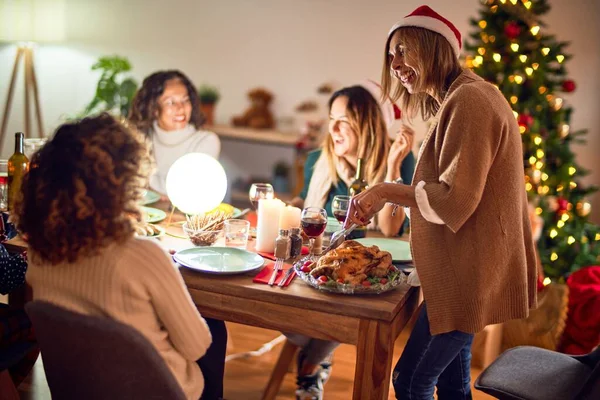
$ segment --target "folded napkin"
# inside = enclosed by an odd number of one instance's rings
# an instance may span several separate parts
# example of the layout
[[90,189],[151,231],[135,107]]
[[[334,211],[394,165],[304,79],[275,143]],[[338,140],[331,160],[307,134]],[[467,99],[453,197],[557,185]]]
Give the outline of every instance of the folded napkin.
[[[255,277],[253,280],[254,283],[261,283],[268,284],[273,272],[274,262],[268,262],[263,268]],[[274,283],[277,286],[284,276],[287,270],[293,267],[292,265],[288,264],[283,264],[283,269],[278,273]],[[286,287],[292,282],[296,275],[294,271],[289,277],[283,286]]]
[[[258,254],[264,258],[266,258],[275,261],[276,259],[273,252],[266,252],[254,251]],[[309,253],[309,249],[307,246],[303,246],[301,250],[301,255],[308,255]]]

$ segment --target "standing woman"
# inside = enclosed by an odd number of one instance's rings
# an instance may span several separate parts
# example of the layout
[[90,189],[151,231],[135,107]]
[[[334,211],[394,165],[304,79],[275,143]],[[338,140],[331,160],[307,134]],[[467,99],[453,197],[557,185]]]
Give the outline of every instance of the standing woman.
[[474,334],[488,325],[525,317],[536,304],[536,263],[524,186],[521,136],[510,106],[499,91],[469,70],[463,70],[458,61],[461,44],[460,34],[453,24],[426,6],[421,6],[390,29],[386,45],[385,62],[382,74],[383,89],[393,100],[402,99],[403,109],[410,117],[420,112],[425,119],[431,118],[432,124],[420,150],[412,186],[393,183],[381,183],[356,196],[350,205],[346,226],[353,222],[365,224],[388,202],[410,207],[411,221],[411,244],[414,263],[422,284],[424,304],[406,347],[394,370],[393,383],[398,399],[432,399],[437,385],[439,399],[470,399],[470,351]]
[[166,176],[173,163],[182,156],[188,153],[196,152],[205,153],[218,160],[221,146],[219,138],[215,133],[207,131],[201,129],[204,119],[199,108],[199,99],[194,86],[187,76],[178,70],[157,71],[145,78],[141,87],[135,95],[129,117],[129,121],[133,123],[137,129],[145,133],[152,144],[152,153],[156,166],[155,172],[151,175],[149,183],[151,188],[163,194],[166,194]]

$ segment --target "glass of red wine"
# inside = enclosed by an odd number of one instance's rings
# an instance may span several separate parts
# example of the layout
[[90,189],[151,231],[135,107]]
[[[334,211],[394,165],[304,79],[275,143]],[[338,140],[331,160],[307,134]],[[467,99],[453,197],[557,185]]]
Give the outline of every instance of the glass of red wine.
[[301,216],[301,226],[304,233],[309,238],[310,246],[310,254],[320,254],[320,251],[315,250],[315,239],[321,235],[325,230],[327,223],[327,213],[325,209],[317,207],[308,207],[303,210]]
[[332,201],[332,211],[335,218],[342,224],[345,222],[346,217],[350,202],[351,197],[347,195],[335,195]]
[[274,199],[274,190],[271,184],[267,183],[253,183],[250,188],[249,193],[249,199],[256,212],[258,205],[258,201],[261,199]]

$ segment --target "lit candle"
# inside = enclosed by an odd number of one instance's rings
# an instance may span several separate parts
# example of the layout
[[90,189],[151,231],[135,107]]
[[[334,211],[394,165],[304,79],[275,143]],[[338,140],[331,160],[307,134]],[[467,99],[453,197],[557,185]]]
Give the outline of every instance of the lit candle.
[[301,213],[301,209],[291,206],[285,206],[282,210],[279,221],[279,229],[285,229],[298,228],[300,227]]
[[280,199],[260,199],[258,202],[257,229],[257,233],[256,250],[264,252],[274,252],[275,245],[275,241],[278,235],[279,222],[282,210],[284,209],[285,205]]

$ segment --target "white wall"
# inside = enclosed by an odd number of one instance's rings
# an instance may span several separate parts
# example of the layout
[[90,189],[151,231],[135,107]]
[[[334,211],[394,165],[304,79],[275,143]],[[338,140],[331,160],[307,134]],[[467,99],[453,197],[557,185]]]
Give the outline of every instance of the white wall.
[[[367,77],[379,80],[383,46],[389,28],[402,16],[422,4],[422,0],[255,0],[67,0],[67,41],[59,46],[41,45],[36,52],[36,63],[45,128],[50,132],[60,121],[61,115],[77,113],[92,98],[97,77],[88,70],[98,56],[112,54],[127,56],[134,66],[134,76],[139,80],[156,69],[178,68],[188,74],[196,84],[209,83],[219,86],[222,96],[217,111],[217,122],[224,123],[247,106],[246,91],[251,87],[263,85],[275,93],[274,112],[278,118],[295,115],[294,106],[310,97],[323,101],[316,93],[315,88],[326,80],[347,85]],[[569,50],[576,57],[566,65],[579,88],[564,99],[574,107],[572,128],[589,128],[588,145],[576,149],[579,163],[593,171],[586,183],[600,183],[600,112],[600,52],[600,0],[553,0],[552,10],[546,19],[548,31],[572,43]],[[466,37],[469,31],[468,18],[477,15],[479,0],[431,0],[428,4],[455,23]],[[0,104],[4,101],[15,47],[0,44]],[[19,90],[16,94],[8,132],[22,130],[22,94]],[[239,146],[228,146],[227,165],[246,156]],[[600,196],[596,195],[592,202],[595,220],[600,222]],[[255,172],[268,175],[269,169],[263,158]],[[246,172],[246,165],[235,169],[234,176]],[[9,155],[11,144],[6,144],[2,155]]]

